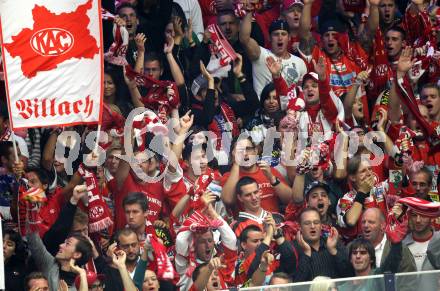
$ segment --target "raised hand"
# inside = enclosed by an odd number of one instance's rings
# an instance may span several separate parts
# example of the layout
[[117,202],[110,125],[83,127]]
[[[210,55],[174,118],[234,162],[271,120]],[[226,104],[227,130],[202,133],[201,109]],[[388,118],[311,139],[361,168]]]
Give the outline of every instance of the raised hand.
[[318,62],[312,59],[313,64],[314,66],[314,70],[318,75],[318,77],[320,81],[324,81],[326,78],[327,77],[326,73],[326,65],[324,57],[321,56],[318,60]]
[[361,71],[356,77],[356,83],[361,84],[365,84],[367,81],[371,72],[371,69],[363,71]]
[[263,172],[267,179],[272,182],[273,176],[271,169],[271,165],[266,161],[265,160],[261,160],[257,162],[257,163],[259,167]]
[[75,260],[74,259],[70,259],[69,265],[70,269],[70,271],[76,274],[86,273],[84,272],[86,272],[85,269],[84,269],[80,267],[75,264]]
[[180,17],[173,17],[173,24],[175,35],[175,37],[183,37],[184,33],[182,27],[182,21]]
[[237,53],[237,58],[234,62],[233,67],[233,72],[236,77],[240,77],[243,76],[242,69],[243,62],[242,61],[242,57],[241,55]]
[[261,267],[265,267],[266,268],[270,266],[273,262],[275,258],[274,259],[274,255],[269,251],[271,250],[268,250],[264,251],[261,257],[260,264]]
[[213,81],[215,79],[212,76],[207,70],[205,66],[201,60],[200,62],[200,70],[202,75],[209,81]]
[[188,23],[186,32],[186,36],[189,42],[192,43],[193,38],[192,36],[193,30],[192,19],[190,18],[188,18]]
[[70,202],[71,200],[72,204],[76,205],[76,202],[77,204],[79,200],[86,196],[88,191],[87,190],[87,186],[85,185],[78,185],[74,187],[72,196]]
[[21,178],[24,174],[25,172],[24,167],[24,163],[20,160],[16,161],[15,160],[12,166],[12,170],[14,174],[17,178]]
[[379,118],[378,122],[377,127],[379,131],[385,132],[385,127],[388,119],[388,115],[387,111],[383,108],[379,108],[378,110],[379,116]]
[[271,56],[270,56],[266,58],[266,65],[273,77],[277,77],[277,78],[281,76],[282,66],[281,60],[280,59],[274,60],[276,59]]
[[298,243],[306,255],[310,257],[311,255],[311,248],[309,244],[305,241],[302,235],[301,231],[298,231],[296,235],[296,239]]
[[204,192],[200,198],[201,200],[204,204],[207,207],[216,201],[217,195],[208,190]]
[[332,255],[336,255],[337,251],[337,248],[336,248],[339,236],[338,231],[335,229],[337,228],[332,227],[330,233],[330,234],[327,239],[326,244],[327,249]]
[[184,114],[179,120],[180,126],[180,133],[187,133],[192,126],[194,121],[194,116],[195,115],[191,114],[191,110],[190,110]]
[[137,50],[139,52],[145,52],[145,46],[146,38],[145,34],[141,33],[137,33],[134,39],[136,44]]
[[166,38],[166,42],[164,44],[164,53],[167,54],[172,54],[172,52],[174,45],[174,40],[171,36],[167,36]]
[[117,15],[116,15],[114,20],[114,24],[115,22],[117,26],[126,26],[126,24],[125,20]]
[[402,204],[396,202],[392,208],[392,212],[394,215],[396,219],[400,218],[400,217],[403,213],[403,211]]
[[415,62],[412,58],[413,49],[411,47],[407,46],[402,51],[399,58],[397,67],[397,71],[398,77],[402,77],[411,69]]
[[221,261],[223,261],[222,259],[224,255],[220,256],[222,257],[215,257],[211,259],[208,265],[211,270],[217,270],[222,269],[228,267]]
[[112,260],[113,264],[117,266],[119,268],[125,268],[126,254],[123,250],[120,250],[113,252],[112,256]]
[[364,193],[368,195],[373,187],[374,187],[375,181],[374,175],[370,175],[370,176],[360,182],[359,189],[359,191]]

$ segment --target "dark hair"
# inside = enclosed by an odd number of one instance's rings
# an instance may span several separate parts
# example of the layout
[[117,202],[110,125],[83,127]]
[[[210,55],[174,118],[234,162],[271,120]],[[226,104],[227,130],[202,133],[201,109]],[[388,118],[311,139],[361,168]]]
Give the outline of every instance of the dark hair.
[[139,192],[130,192],[123,200],[123,204],[122,202],[124,209],[126,205],[128,205],[139,204],[144,213],[148,208],[148,200],[146,196],[143,193]]
[[182,8],[178,3],[174,2],[172,4],[171,18],[169,22],[171,22],[173,21],[172,17],[179,17],[181,20],[182,29],[184,32],[188,25],[187,21],[186,16]]
[[363,238],[358,238],[354,240],[349,244],[349,257],[351,258],[352,253],[353,251],[359,249],[357,248],[362,248],[366,249],[369,254],[371,262],[370,266],[371,266],[373,269],[376,264],[376,260],[375,251],[373,244],[369,241]]
[[233,10],[231,9],[224,9],[217,12],[217,21],[218,23],[219,18],[223,16],[230,15],[228,16],[233,16],[233,17],[237,23],[238,21],[238,19],[235,14]]
[[144,64],[148,62],[158,61],[160,69],[163,69],[163,61],[159,54],[153,51],[149,51],[151,52],[146,52],[145,55],[144,60]]
[[254,224],[251,224],[244,228],[240,234],[239,241],[242,242],[246,242],[248,238],[248,234],[253,231],[262,232],[262,229],[258,226]]
[[137,238],[137,234],[136,233],[133,229],[129,228],[123,228],[119,230],[118,230],[114,236],[114,240],[112,241],[116,241],[119,245],[120,241],[119,239],[120,237],[121,236],[128,236],[134,234],[136,235],[136,239]]
[[395,25],[393,26],[386,31],[387,34],[390,31],[395,31],[400,33],[402,37],[403,42],[405,40],[407,35],[406,36],[406,31],[402,28],[399,26]]
[[271,82],[265,86],[261,92],[260,97],[260,107],[263,108],[264,108],[264,104],[265,100],[269,98],[271,92],[274,91],[275,91],[275,86],[273,82]]
[[194,150],[196,150],[200,149],[206,152],[207,148],[207,144],[206,143],[198,144],[194,145],[193,143],[188,143],[184,148],[182,152],[182,156],[183,160],[188,161],[190,160],[191,154]]
[[252,184],[256,183],[258,189],[259,187],[257,182],[254,178],[247,176],[242,176],[238,181],[236,185],[236,192],[239,196],[240,195],[242,194],[241,187]]
[[302,217],[304,213],[309,212],[315,212],[317,213],[320,220],[321,220],[321,216],[317,208],[313,207],[307,207],[303,209],[302,209],[299,214],[298,216],[299,218],[299,222],[301,225],[302,219]]
[[117,69],[111,66],[108,66],[104,68],[104,74],[110,76],[114,84],[115,88],[115,96],[118,96],[118,84],[121,84],[122,80],[121,75],[121,73],[117,71]]
[[44,169],[35,167],[31,167],[26,170],[27,174],[28,173],[32,172],[35,173],[35,174],[43,185],[49,185],[50,182],[48,174]]
[[206,263],[202,263],[195,268],[192,274],[192,278],[193,282],[195,282],[199,276],[202,268],[208,265],[208,263],[204,262]]
[[231,144],[231,150],[234,150],[238,142],[242,140],[247,140],[251,142],[254,147],[257,145],[254,143],[250,134],[246,132],[244,132],[238,136],[233,138]]
[[0,157],[4,157],[8,159],[10,154],[10,149],[13,148],[13,143],[10,141],[1,141],[0,144]]
[[281,272],[277,272],[273,274],[270,280],[270,283],[268,284],[272,284],[272,280],[277,278],[286,280],[289,282],[287,283],[292,283],[292,279],[287,273]]
[[438,85],[434,83],[427,83],[423,85],[420,90],[420,95],[421,93],[424,89],[433,89],[437,90],[438,94],[440,94],[440,89]]
[[9,261],[19,265],[20,264],[24,264],[27,258],[27,252],[25,243],[22,238],[20,234],[12,229],[6,229],[3,234],[3,238],[7,237],[8,235],[9,239],[15,243],[15,249],[14,256],[13,254]]
[[416,174],[423,173],[428,176],[428,184],[431,185],[432,185],[433,177],[433,173],[425,166],[424,165],[421,169],[416,172],[411,173],[411,177]]
[[357,154],[356,155],[349,159],[348,158],[347,167],[347,174],[350,175],[355,175],[357,172],[359,168],[362,161],[361,155]]
[[75,261],[76,265],[81,266],[87,263],[92,256],[93,254],[93,249],[91,244],[87,238],[80,234],[75,233],[68,236],[70,237],[67,238],[72,238],[72,237],[78,240],[77,245],[76,243],[75,251],[79,252],[81,253],[81,257]]
[[137,17],[137,14],[136,7],[130,3],[128,2],[124,2],[118,6],[116,10],[116,14],[120,15],[119,14],[121,9],[126,8],[130,8],[134,10]]
[[26,276],[24,282],[25,290],[28,291],[30,290],[29,283],[32,280],[43,279],[47,281],[47,279],[43,274],[42,272],[32,272]]

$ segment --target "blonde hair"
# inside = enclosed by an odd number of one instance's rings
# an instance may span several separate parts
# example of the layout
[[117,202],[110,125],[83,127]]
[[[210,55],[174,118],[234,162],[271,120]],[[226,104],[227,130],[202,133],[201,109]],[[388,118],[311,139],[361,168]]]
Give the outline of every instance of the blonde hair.
[[310,287],[309,291],[325,291],[329,290],[329,288],[334,286],[334,282],[328,281],[332,279],[331,278],[323,276],[318,276],[313,279],[312,284]]

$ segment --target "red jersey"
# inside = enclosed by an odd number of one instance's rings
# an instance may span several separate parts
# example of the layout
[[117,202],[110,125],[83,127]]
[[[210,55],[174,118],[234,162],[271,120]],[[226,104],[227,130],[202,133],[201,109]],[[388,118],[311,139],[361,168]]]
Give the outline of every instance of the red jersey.
[[[246,176],[250,177],[256,180],[257,183],[262,192],[261,201],[261,207],[267,211],[271,212],[275,212],[279,213],[279,200],[275,193],[274,189],[270,182],[258,166],[256,171],[252,173],[244,172],[240,171],[239,176],[240,178]],[[272,174],[278,178],[281,182],[287,184],[283,176],[275,169],[271,167]],[[221,179],[221,186],[223,187],[227,180],[231,172],[227,172]],[[239,206],[241,211],[241,206]]]
[[115,225],[116,229],[121,229],[127,224],[123,207],[122,203],[124,198],[131,192],[140,192],[145,194],[148,200],[148,213],[147,220],[152,223],[159,218],[162,211],[163,198],[164,196],[163,191],[163,187],[161,182],[149,183],[138,183],[132,175],[136,175],[130,171],[130,172],[121,188],[114,197],[115,201]]

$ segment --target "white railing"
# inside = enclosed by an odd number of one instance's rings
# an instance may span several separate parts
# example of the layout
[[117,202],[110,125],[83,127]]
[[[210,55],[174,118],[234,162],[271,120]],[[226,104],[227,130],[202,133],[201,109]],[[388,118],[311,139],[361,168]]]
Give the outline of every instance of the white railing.
[[[357,289],[364,291],[380,291],[393,290],[398,291],[402,290],[409,291],[440,291],[440,270],[434,270],[430,271],[426,271],[412,272],[392,274],[394,280],[391,284],[391,286],[386,284],[384,280],[385,276],[384,274],[359,277],[342,278],[336,279],[331,279],[323,281],[314,281],[294,283],[278,285],[262,286],[257,287],[241,288],[238,290],[254,291],[252,290],[259,291],[263,290],[268,291],[307,291],[311,290],[315,291],[346,290],[355,290],[363,285],[371,287]],[[322,289],[319,287],[324,287],[325,285],[334,286],[334,289]]]

